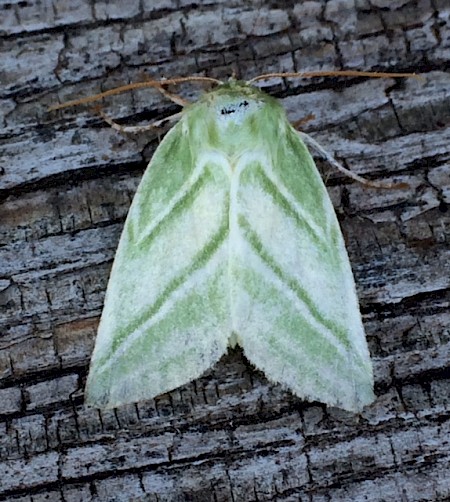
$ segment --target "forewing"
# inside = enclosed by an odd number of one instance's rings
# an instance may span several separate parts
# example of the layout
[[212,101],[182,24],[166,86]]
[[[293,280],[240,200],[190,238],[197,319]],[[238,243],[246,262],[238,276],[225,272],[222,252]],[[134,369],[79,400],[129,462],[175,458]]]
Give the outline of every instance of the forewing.
[[129,212],[116,254],[109,282],[87,383],[86,400],[88,404],[104,408],[150,398],[173,389],[198,377],[225,353],[231,329],[230,325],[227,262],[227,248],[229,200],[229,166],[219,157],[193,155],[188,139],[180,123],[168,133],[156,152],[141,182]]
[[269,148],[265,155],[253,152],[242,159],[237,168],[240,172],[236,200],[236,217],[239,241],[233,262],[234,288],[234,329],[247,357],[272,380],[283,384],[300,397],[323,402],[353,411],[359,410],[374,399],[372,369],[359,310],[352,273],[339,225],[327,192],[311,157],[298,136],[290,127],[286,127],[286,134],[268,140]]

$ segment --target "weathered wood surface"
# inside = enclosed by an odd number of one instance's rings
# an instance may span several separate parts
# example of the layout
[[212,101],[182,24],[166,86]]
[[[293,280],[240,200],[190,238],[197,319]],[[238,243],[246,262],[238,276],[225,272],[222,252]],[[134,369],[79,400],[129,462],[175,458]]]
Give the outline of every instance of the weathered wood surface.
[[[450,204],[450,6],[448,0],[341,0],[297,2],[205,2],[137,0],[102,2],[84,0],[53,2],[11,0],[0,4],[0,306],[0,500],[21,501],[263,501],[450,501],[450,253],[449,248]],[[293,121],[314,112],[315,118],[304,128],[356,172],[378,180],[402,180],[410,183],[410,190],[369,190],[323,167],[346,236],[375,367],[377,401],[358,416],[299,400],[270,382],[248,364],[239,350],[231,353],[201,379],[156,400],[101,413],[83,406],[83,389],[111,262],[126,212],[145,166],[158,143],[157,137],[123,138],[85,108],[47,114],[46,105],[144,78],[198,74],[226,78],[234,69],[245,79],[263,72],[343,68],[421,72],[425,79],[404,81],[359,79],[268,83],[270,90],[282,100]],[[131,123],[158,118],[177,109],[150,90],[114,97],[104,104],[107,113]],[[199,90],[189,86],[185,94],[193,97]]]

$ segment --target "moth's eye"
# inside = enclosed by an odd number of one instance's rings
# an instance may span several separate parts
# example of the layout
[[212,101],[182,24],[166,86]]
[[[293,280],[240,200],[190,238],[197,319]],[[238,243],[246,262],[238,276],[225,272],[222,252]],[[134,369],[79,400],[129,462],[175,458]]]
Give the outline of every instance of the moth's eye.
[[249,102],[245,100],[235,105],[227,107],[223,107],[219,112],[223,115],[229,115],[234,113],[239,109],[244,109],[248,107],[249,106]]
[[236,109],[233,107],[225,107],[221,109],[221,114],[224,115],[228,115],[232,114],[236,112]]

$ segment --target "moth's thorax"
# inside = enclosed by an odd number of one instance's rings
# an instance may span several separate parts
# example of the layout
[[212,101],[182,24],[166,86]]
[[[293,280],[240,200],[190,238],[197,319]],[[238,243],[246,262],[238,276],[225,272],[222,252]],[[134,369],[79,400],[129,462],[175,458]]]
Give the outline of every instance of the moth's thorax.
[[193,145],[201,151],[210,150],[217,150],[232,159],[239,158],[242,153],[248,150],[266,146],[268,137],[274,139],[284,132],[284,128],[287,121],[284,111],[274,99],[258,89],[242,82],[232,81],[204,95],[200,101],[186,110],[185,119],[185,131],[189,136]]

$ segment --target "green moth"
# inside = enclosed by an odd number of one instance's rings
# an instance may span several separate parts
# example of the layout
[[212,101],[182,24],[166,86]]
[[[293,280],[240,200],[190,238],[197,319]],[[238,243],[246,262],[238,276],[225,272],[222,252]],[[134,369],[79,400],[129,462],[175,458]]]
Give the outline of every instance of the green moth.
[[86,403],[102,409],[158,396],[197,378],[220,359],[230,346],[241,345],[247,358],[273,382],[279,383],[299,397],[356,412],[374,400],[372,368],[358,304],[351,268],[338,222],[324,184],[302,139],[289,122],[282,107],[275,99],[248,83],[232,80],[203,95],[200,100],[184,109],[180,120],[167,134],[156,151],[134,197],[117,250],[108,286],[86,388]]

